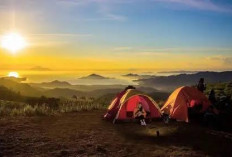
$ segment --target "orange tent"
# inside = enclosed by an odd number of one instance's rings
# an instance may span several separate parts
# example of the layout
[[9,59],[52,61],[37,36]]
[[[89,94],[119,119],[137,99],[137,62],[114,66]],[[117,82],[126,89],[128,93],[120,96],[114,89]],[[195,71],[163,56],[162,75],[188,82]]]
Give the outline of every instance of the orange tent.
[[207,110],[210,105],[210,103],[207,97],[201,92],[195,88],[193,87],[189,87],[185,86],[177,89],[170,95],[168,99],[164,105],[161,109],[162,112],[169,115],[171,119],[172,118],[181,121],[189,122],[188,113],[188,109],[189,107],[193,107],[196,104],[202,104],[202,108],[201,112],[203,112]]

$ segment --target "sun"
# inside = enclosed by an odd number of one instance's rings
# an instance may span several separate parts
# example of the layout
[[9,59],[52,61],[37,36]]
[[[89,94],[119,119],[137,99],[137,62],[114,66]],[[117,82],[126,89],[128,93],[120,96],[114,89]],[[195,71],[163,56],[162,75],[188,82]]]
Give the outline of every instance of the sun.
[[15,53],[24,48],[27,46],[27,42],[26,41],[23,37],[23,36],[17,33],[11,33],[7,34],[3,36],[2,35],[1,42],[1,47],[11,52],[11,53]]
[[9,72],[8,77],[13,77],[18,78],[19,76],[20,75],[16,72]]

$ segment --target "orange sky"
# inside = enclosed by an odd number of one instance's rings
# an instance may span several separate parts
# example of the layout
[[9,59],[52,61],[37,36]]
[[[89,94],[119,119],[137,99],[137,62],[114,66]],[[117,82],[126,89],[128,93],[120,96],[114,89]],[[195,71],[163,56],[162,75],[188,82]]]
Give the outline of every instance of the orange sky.
[[35,45],[31,44],[25,49],[14,54],[9,53],[7,50],[0,49],[0,56],[1,60],[0,65],[0,69],[3,70],[15,71],[20,70],[28,70],[35,67],[43,67],[45,71],[47,69],[57,71],[61,70],[66,71],[70,71],[79,69],[83,70],[84,69],[92,70],[99,69],[107,70],[120,69],[124,70],[135,69],[160,71],[165,70],[207,70],[205,69],[219,70],[229,68],[232,66],[226,63],[226,57],[218,55],[210,56],[206,54],[195,53],[186,53],[176,52],[182,50],[161,50],[166,52],[159,52],[160,50],[139,51],[135,50],[128,50],[124,51],[122,47],[120,50],[114,50],[95,48],[79,48],[73,49],[68,46],[64,45],[49,45],[43,46],[44,41],[41,41],[41,45]]

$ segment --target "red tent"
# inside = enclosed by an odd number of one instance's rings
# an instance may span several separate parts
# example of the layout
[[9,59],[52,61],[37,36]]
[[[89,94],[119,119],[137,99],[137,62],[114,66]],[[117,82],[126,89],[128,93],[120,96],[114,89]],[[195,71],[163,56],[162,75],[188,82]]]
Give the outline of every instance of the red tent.
[[112,120],[114,122],[117,120],[130,120],[134,119],[133,114],[133,112],[136,107],[138,103],[141,103],[144,109],[148,114],[148,118],[156,118],[161,117],[161,112],[159,107],[155,101],[150,97],[134,89],[129,89],[123,91],[116,96],[111,103],[108,108],[108,110],[104,117],[106,119]]

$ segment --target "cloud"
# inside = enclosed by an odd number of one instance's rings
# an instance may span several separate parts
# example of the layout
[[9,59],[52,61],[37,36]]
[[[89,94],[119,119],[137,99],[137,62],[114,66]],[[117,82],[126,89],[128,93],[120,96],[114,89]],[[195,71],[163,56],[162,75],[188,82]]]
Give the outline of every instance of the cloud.
[[171,55],[169,53],[161,52],[155,52],[149,51],[145,51],[143,52],[138,52],[134,53],[137,55],[146,56],[162,56]]
[[51,69],[39,66],[35,66],[31,68],[30,69],[30,70],[35,71],[51,71]]
[[131,0],[57,0],[58,4],[59,4],[65,7],[79,7],[84,8],[82,7],[87,7],[90,5],[95,5],[96,9],[95,12],[101,16],[99,17],[91,18],[87,18],[83,20],[85,21],[117,21],[122,22],[127,20],[127,17],[122,15],[115,12],[113,8],[115,8],[117,5],[122,4],[130,3],[133,1]]
[[153,0],[153,1],[161,3],[174,4],[181,5],[193,8],[200,10],[212,11],[219,12],[223,12],[232,13],[232,6],[229,6],[219,5],[213,2],[211,1],[213,0]]
[[225,57],[223,60],[224,64],[228,65],[232,65],[231,61],[232,59],[232,57]]
[[6,0],[1,0],[0,3],[0,7],[3,7],[7,5],[8,3],[8,1]]
[[231,59],[232,61],[232,56],[227,56],[218,55],[214,56],[206,57],[207,60],[215,62],[219,62],[225,66],[232,66]]
[[217,47],[197,47],[199,48],[191,47],[175,47],[157,48],[148,48],[136,47],[124,46],[120,46],[122,47],[117,47],[113,48],[113,51],[122,52],[147,52],[151,53],[155,52],[164,53],[225,53],[227,54],[232,52],[232,48],[228,47],[229,48]]
[[105,15],[106,17],[106,19],[117,21],[125,21],[127,18],[124,16],[110,13],[109,13]]
[[117,52],[118,55],[122,55],[126,53],[128,54],[129,53],[134,55],[147,56],[163,56],[169,54],[171,54],[165,51],[167,49],[150,49],[136,48],[127,46],[123,46],[121,47],[117,47],[113,48],[112,52],[113,50],[113,52]]
[[[30,40],[30,46],[37,47],[48,47],[60,45],[69,45],[70,43],[70,38],[80,40],[93,37],[93,35],[91,34],[87,34],[63,33],[35,33],[33,34],[27,34],[27,36]],[[0,36],[1,38],[1,33]]]
[[127,17],[121,15],[111,14],[104,14],[106,15],[102,15],[102,17],[96,18],[87,18],[82,21],[88,21],[86,22],[91,21],[117,21],[122,22],[126,21]]
[[63,37],[91,37],[94,35],[90,34],[82,34],[68,33],[46,33],[48,34],[45,33],[43,34],[28,34],[31,36],[48,36]]
[[104,4],[125,4],[132,3],[136,0],[57,0],[58,3],[66,4],[75,5],[83,5],[91,3]]
[[134,49],[131,47],[116,47],[112,49],[114,50],[112,51],[126,51]]

